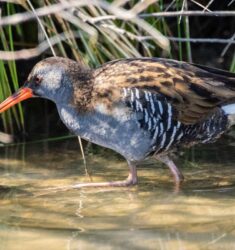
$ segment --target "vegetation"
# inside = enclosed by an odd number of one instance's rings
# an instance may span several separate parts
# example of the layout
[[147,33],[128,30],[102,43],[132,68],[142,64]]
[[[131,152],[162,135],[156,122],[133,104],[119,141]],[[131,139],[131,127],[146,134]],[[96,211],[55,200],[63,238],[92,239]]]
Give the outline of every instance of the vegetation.
[[[69,1],[49,0],[34,1],[30,0],[8,0],[1,3],[0,34],[0,100],[2,100],[19,87],[19,83],[26,79],[28,68],[30,69],[35,62],[45,57],[54,55],[72,58],[83,62],[91,67],[95,67],[105,62],[116,58],[145,56],[150,57],[167,57],[215,66],[235,71],[234,36],[234,1],[203,1],[189,0],[155,1],[151,0],[139,1],[128,0],[104,1],[79,1],[73,0]],[[24,116],[20,105],[2,114],[2,130],[8,132],[21,131],[24,126]],[[45,110],[49,109],[46,104]]]

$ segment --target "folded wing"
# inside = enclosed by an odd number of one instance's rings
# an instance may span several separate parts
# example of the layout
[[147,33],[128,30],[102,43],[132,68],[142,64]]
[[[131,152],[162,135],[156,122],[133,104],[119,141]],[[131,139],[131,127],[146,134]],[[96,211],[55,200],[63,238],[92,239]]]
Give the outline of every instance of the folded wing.
[[[157,95],[165,98],[172,106],[172,110],[174,119],[185,124],[194,124],[206,118],[221,105],[235,101],[235,74],[228,72],[198,65],[194,65],[188,63],[165,59],[151,58],[141,58],[139,59],[129,59],[114,61],[103,66],[95,70],[96,81],[95,88],[99,94],[99,98],[103,96],[108,105],[108,99],[113,102],[118,101],[122,96],[122,89],[136,89],[142,93],[150,93],[150,95]],[[140,104],[144,106],[144,98],[142,104],[140,99]]]

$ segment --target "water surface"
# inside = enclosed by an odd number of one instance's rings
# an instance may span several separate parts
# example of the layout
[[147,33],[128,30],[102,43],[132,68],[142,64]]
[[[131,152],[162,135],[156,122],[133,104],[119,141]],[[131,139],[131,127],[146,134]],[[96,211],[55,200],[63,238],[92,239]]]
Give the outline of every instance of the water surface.
[[161,249],[165,250],[212,249],[235,250],[235,168],[234,139],[228,138],[211,145],[201,146],[194,149],[180,152],[180,156],[176,161],[184,173],[186,180],[179,194],[174,194],[172,179],[168,169],[161,164],[150,159],[138,166],[139,186],[131,188],[96,188],[71,190],[55,192],[48,191],[48,188],[64,186],[87,181],[104,181],[124,179],[128,173],[127,166],[124,160],[116,154],[108,150],[93,148],[88,150],[87,158],[87,170],[85,169],[76,139],[71,139],[63,142],[43,143],[0,148],[0,249],[9,250],[74,249]]

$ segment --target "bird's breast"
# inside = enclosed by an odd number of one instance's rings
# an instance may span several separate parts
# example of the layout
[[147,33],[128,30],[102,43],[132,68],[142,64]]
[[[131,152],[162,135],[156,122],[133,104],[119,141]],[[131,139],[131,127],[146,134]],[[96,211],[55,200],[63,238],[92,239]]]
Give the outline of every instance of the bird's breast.
[[136,118],[136,114],[132,112],[126,107],[122,105],[118,105],[108,111],[104,104],[98,103],[93,111],[82,113],[72,107],[66,106],[57,107],[62,120],[69,129],[69,130],[87,140],[104,147],[110,148],[119,153],[129,160],[137,161],[143,159],[148,154],[151,141],[151,137],[150,133],[141,129],[140,128]]

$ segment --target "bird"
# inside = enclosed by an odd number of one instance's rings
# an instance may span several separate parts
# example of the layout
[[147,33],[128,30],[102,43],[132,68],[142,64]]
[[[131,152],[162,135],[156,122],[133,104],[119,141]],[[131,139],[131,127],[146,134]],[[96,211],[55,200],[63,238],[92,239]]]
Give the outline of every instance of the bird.
[[75,187],[96,187],[103,186],[123,187],[137,184],[137,164],[147,158],[151,157],[167,165],[173,176],[177,187],[182,183],[184,176],[171,158],[171,152],[180,147],[188,147],[201,143],[213,143],[235,123],[235,74],[230,72],[218,69],[171,59],[157,58],[139,58],[119,59],[108,62],[94,69],[85,66],[81,63],[62,57],[49,57],[37,63],[33,68],[23,86],[14,94],[0,104],[0,113],[1,113],[18,103],[29,98],[36,97],[45,98],[55,103],[61,119],[71,132],[88,141],[113,150],[125,158],[129,167],[129,174],[126,180],[119,181],[93,182],[76,184]]

